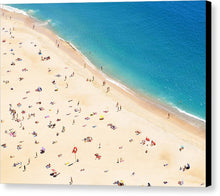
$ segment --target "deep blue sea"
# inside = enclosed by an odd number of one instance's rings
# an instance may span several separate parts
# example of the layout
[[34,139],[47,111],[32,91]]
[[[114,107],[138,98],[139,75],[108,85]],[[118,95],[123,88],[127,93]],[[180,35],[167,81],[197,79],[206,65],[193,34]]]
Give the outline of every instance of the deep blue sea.
[[153,97],[159,100],[205,120],[206,116],[206,88],[205,84],[206,80],[206,45],[205,38],[206,34],[205,30],[206,26],[205,22],[205,1],[169,1],[167,2],[146,2],[100,3],[49,4],[14,4],[10,6],[23,10],[38,19],[43,21],[50,20],[49,26],[62,38],[72,43],[95,65],[99,68],[103,66],[105,73],[115,78],[136,91]]

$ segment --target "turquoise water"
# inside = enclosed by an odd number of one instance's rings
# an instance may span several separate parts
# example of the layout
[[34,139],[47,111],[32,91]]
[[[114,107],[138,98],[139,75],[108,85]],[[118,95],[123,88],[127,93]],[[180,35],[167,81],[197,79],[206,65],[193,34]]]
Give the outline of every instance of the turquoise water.
[[206,59],[205,55],[206,51],[205,38],[205,1],[173,1],[168,2],[150,2],[116,3],[86,3],[64,4],[15,4],[9,5],[23,10],[42,21],[50,20],[50,26],[59,36],[72,43],[94,64],[98,67],[103,66],[104,72],[120,81],[138,92],[155,97],[159,100],[205,120],[206,97],[205,96],[206,88],[205,84],[206,80]]

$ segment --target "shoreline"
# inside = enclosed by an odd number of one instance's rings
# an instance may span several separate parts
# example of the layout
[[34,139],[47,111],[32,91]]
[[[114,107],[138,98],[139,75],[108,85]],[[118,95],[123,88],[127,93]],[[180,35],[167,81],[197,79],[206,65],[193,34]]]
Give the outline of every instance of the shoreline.
[[148,94],[148,95],[136,91],[132,88],[127,86],[120,81],[113,77],[103,72],[100,72],[100,70],[79,50],[77,48],[74,44],[68,41],[67,41],[55,34],[55,35],[59,37],[59,39],[66,43],[75,51],[79,52],[82,57],[89,66],[93,69],[100,74],[109,82],[113,85],[118,87],[120,89],[126,93],[131,95],[143,101],[143,105],[145,101],[147,104],[151,104],[158,108],[166,111],[172,114],[174,114],[180,118],[184,121],[199,128],[205,129],[205,125],[206,121],[203,119],[187,112],[175,106],[158,100],[154,97]]
[[[79,54],[87,66],[88,64],[91,72],[93,69],[95,76],[96,74],[103,79],[108,81],[112,86],[117,87],[117,88],[125,93],[135,97],[138,102],[145,107],[150,108],[146,106],[146,105],[150,104],[159,109],[171,114],[181,121],[188,123],[192,126],[194,126],[199,129],[203,131],[205,131],[206,125],[206,121],[203,119],[185,111],[181,109],[174,105],[160,101],[156,98],[147,93],[147,95],[143,93],[138,92],[122,83],[122,82],[111,76],[99,70],[98,67],[93,64],[74,44],[64,39],[54,32],[54,29],[52,29],[48,21],[41,21],[34,17],[30,15],[26,12],[22,10],[13,7],[2,5],[2,9],[6,10],[7,11],[16,13],[24,15],[24,16],[29,17],[36,26],[36,30],[40,32],[41,33],[45,34],[44,30],[50,31],[49,34],[52,34],[53,37],[57,37],[58,40],[62,42],[66,43],[71,49]],[[55,40],[46,33],[47,36],[54,41],[56,41]],[[68,51],[69,56],[71,56],[71,53],[70,55]],[[44,23],[47,22],[47,24]],[[38,23],[38,25],[35,24]],[[137,100],[140,99],[140,101]],[[42,32],[40,31],[43,30]]]

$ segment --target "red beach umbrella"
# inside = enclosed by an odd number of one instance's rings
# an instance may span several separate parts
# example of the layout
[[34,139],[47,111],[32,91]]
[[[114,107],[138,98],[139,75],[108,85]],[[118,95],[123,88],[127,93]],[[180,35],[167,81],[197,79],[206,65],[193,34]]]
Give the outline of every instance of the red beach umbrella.
[[75,153],[76,154],[78,149],[76,148],[78,147],[74,147],[72,153]]
[[75,162],[76,160],[76,155],[77,151],[78,151],[77,147],[74,147],[72,153],[74,153],[75,155]]

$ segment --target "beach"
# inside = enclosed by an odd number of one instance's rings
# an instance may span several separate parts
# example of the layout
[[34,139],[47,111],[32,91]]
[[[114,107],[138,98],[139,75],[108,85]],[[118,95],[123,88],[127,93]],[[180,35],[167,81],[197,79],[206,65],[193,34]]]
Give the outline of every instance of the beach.
[[102,71],[105,67],[98,69],[90,63],[86,57],[72,45],[64,41],[49,29],[43,26],[39,22],[28,16],[1,9],[1,183],[54,184],[89,185],[142,186],[205,186],[205,126],[197,123],[192,124],[192,119],[187,120],[178,117],[175,112],[171,113],[152,100],[147,101],[140,96],[133,93],[130,89],[125,90],[111,81]]

